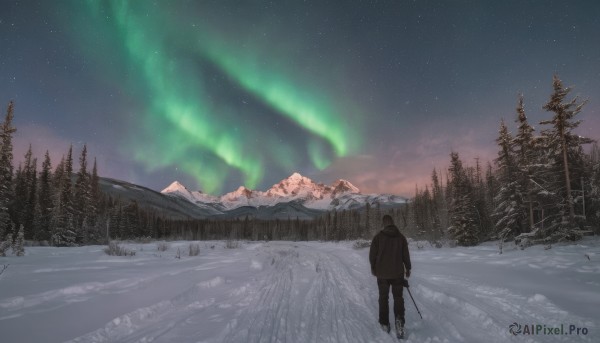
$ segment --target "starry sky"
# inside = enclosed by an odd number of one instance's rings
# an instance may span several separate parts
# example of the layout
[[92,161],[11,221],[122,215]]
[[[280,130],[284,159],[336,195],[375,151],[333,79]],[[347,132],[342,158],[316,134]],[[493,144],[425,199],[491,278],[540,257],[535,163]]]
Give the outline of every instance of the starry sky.
[[526,111],[533,125],[550,116],[540,108],[550,97],[553,73],[575,88],[572,93],[590,101],[579,116],[584,122],[579,132],[592,138],[600,138],[600,20],[600,2],[592,1],[187,1],[12,1],[4,0],[0,12],[0,102],[15,101],[15,161],[20,162],[30,143],[40,160],[49,148],[54,166],[72,143],[77,155],[85,143],[98,161],[100,174],[160,190],[176,179],[192,189],[220,195],[242,185],[263,191],[295,171],[325,184],[344,177],[366,193],[377,192],[411,196],[416,185],[428,183],[433,167],[446,168],[451,150],[458,151],[465,162],[471,165],[476,157],[485,163],[496,156],[495,142],[501,117],[513,128],[518,94],[524,93]]

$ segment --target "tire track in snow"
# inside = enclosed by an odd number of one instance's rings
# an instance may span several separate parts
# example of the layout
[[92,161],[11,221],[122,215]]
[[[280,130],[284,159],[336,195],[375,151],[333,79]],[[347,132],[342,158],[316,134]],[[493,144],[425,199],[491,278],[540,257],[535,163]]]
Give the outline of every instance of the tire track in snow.
[[[366,278],[360,281],[355,278],[353,269],[345,265],[347,257],[341,258],[331,253],[327,253],[306,244],[289,244],[273,244],[274,248],[270,252],[273,264],[269,269],[265,270],[265,282],[260,286],[261,290],[246,309],[230,325],[222,342],[392,342],[397,341],[381,331],[377,322],[377,308],[369,304],[367,293],[374,291],[364,285]],[[360,265],[356,260],[363,258],[357,255],[351,259],[354,266]]]
[[299,253],[294,251],[280,249],[275,251],[271,257],[273,262],[270,269],[263,271],[268,275],[257,286],[259,291],[248,294],[251,299],[244,301],[249,304],[243,312],[235,319],[228,326],[223,342],[278,342],[293,341],[293,337],[289,331],[290,304],[293,293],[293,269],[298,261]]

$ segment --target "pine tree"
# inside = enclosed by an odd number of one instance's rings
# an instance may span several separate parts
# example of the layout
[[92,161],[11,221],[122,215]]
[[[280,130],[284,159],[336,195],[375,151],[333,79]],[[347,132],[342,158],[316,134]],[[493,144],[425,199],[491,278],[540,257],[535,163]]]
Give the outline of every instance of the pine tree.
[[80,168],[77,173],[73,198],[74,212],[74,219],[78,243],[87,243],[88,227],[84,228],[83,225],[84,221],[87,223],[90,216],[91,198],[91,183],[90,176],[87,170],[87,146],[84,145],[79,161],[80,163]]
[[534,129],[528,122],[524,107],[524,97],[520,94],[517,107],[517,117],[516,121],[518,125],[518,129],[513,141],[514,145],[514,150],[516,157],[516,162],[518,166],[518,176],[520,183],[520,187],[524,192],[525,198],[523,202],[524,210],[526,213],[527,223],[522,224],[523,231],[528,232],[534,228],[534,182],[533,178],[538,157],[533,133]]
[[[5,240],[0,239],[0,257],[4,257],[6,256],[6,252],[11,246],[11,242],[8,240],[9,238],[8,234],[5,238]],[[12,239],[12,235],[10,235],[11,240]]]
[[492,233],[494,226],[490,218],[489,207],[486,200],[486,195],[487,191],[480,163],[478,158],[476,158],[476,163],[474,171],[473,189],[472,196],[474,201],[475,209],[477,216],[478,224],[482,238],[488,238]]
[[0,256],[2,257],[6,256],[6,252],[7,252],[9,248],[13,248],[14,246],[13,234],[12,234],[9,229],[9,233],[6,236],[3,241],[1,239],[0,242]]
[[51,233],[50,226],[51,218],[54,206],[53,201],[53,190],[52,183],[51,162],[49,152],[46,150],[44,161],[42,165],[42,170],[39,175],[39,186],[37,206],[37,211],[39,214],[36,218],[37,236],[34,238],[41,241],[49,241]]
[[565,100],[571,89],[563,87],[561,80],[555,75],[553,79],[553,87],[554,91],[549,101],[543,108],[548,111],[553,113],[553,119],[541,122],[542,125],[551,125],[548,129],[542,131],[542,135],[545,146],[546,155],[549,166],[548,184],[558,201],[555,213],[556,218],[543,234],[549,240],[576,239],[580,237],[578,233],[572,229],[576,226],[573,194],[572,190],[574,185],[579,186],[579,181],[583,175],[584,169],[584,162],[582,145],[593,142],[572,132],[582,122],[575,120],[575,116],[580,113],[587,101],[579,102],[578,96],[570,101]]
[[[38,185],[37,172],[37,158],[34,158],[31,164],[26,170],[26,177],[28,185],[28,192],[26,202],[26,208],[25,213],[24,224],[25,228],[30,228],[29,231],[25,230],[26,238],[33,239],[37,234],[37,229],[34,225],[36,221],[36,214],[37,192]],[[29,235],[26,234],[29,232]]]
[[35,226],[34,228],[37,185],[37,159],[32,158],[32,150],[31,145],[25,155],[24,162],[24,166],[19,165],[15,177],[15,182],[14,199],[12,205],[13,218],[15,219],[17,226],[22,225],[26,228],[25,239],[33,239],[35,235]]
[[137,202],[135,200],[131,200],[128,205],[123,208],[123,236],[127,238],[133,238],[141,236],[141,231],[139,219],[139,210]]
[[74,218],[72,183],[72,146],[70,146],[66,159],[64,157],[57,167],[54,177],[55,197],[54,208],[51,221],[52,233],[52,244],[56,246],[73,246],[77,244],[78,231],[75,225]]
[[25,207],[26,198],[27,190],[27,185],[25,175],[22,164],[19,164],[14,176],[13,181],[14,186],[12,203],[8,204],[12,219],[13,217],[17,223],[17,224],[22,223],[25,215],[24,213]]
[[92,174],[90,182],[91,200],[90,207],[90,217],[91,225],[95,225],[96,221],[96,217],[100,208],[101,194],[99,183],[99,177],[97,169],[97,163],[95,157],[93,167]]
[[497,195],[494,200],[496,204],[493,215],[495,222],[496,232],[501,239],[505,239],[509,237],[514,237],[523,232],[523,220],[522,201],[523,197],[518,176],[518,171],[513,148],[513,139],[503,121],[501,121],[498,139],[496,141],[499,146],[498,158],[495,160],[498,170],[498,182],[502,185]]
[[[91,176],[89,180],[90,200],[87,207],[86,226],[85,224],[88,240],[91,242],[99,242],[104,239],[106,227],[105,222],[106,221],[99,217],[101,212],[108,212],[108,209],[101,210],[102,196],[99,184],[99,175],[98,177],[96,158],[94,162]],[[151,234],[147,235],[151,237]]]
[[486,203],[488,204],[490,211],[489,209],[488,213],[493,214],[496,204],[494,199],[499,190],[499,184],[494,171],[492,167],[491,163],[488,162],[486,170]]
[[74,212],[73,203],[73,192],[72,179],[73,169],[72,148],[71,144],[64,163],[64,170],[63,179],[61,182],[61,202],[63,205],[64,214],[73,216]]
[[13,252],[15,256],[24,256],[25,254],[24,241],[25,243],[25,233],[24,226],[21,224],[16,238]]
[[450,195],[451,202],[449,211],[450,215],[450,225],[449,232],[459,245],[468,246],[476,245],[479,241],[478,237],[479,231],[477,224],[478,220],[475,211],[475,205],[472,198],[471,189],[466,171],[463,167],[460,159],[458,153],[452,151],[451,156],[451,165],[449,169],[450,177],[449,185],[451,185],[452,192]]
[[435,241],[439,241],[443,234],[442,216],[442,212],[444,209],[444,199],[442,187],[439,180],[435,167],[432,172],[432,221],[433,229],[432,227],[434,233],[433,238]]
[[65,219],[63,205],[61,201],[61,195],[62,185],[64,173],[64,155],[55,170],[54,174],[52,178],[52,203],[53,203],[51,215],[50,227],[50,231],[51,241],[55,239],[57,232],[63,230],[65,224]]
[[0,210],[0,241],[9,230],[11,220],[9,213],[9,204],[13,196],[12,187],[13,166],[12,163],[13,158],[12,135],[17,131],[12,125],[14,107],[14,103],[11,101],[8,106],[6,117],[0,126]]

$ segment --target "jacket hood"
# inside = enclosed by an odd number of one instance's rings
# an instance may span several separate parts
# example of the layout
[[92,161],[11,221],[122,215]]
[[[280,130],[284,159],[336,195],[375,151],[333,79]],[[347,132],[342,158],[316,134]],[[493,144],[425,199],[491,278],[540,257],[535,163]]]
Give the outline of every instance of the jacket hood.
[[398,228],[394,225],[388,225],[390,226],[386,226],[381,232],[387,236],[393,237],[397,237],[400,236],[400,232]]

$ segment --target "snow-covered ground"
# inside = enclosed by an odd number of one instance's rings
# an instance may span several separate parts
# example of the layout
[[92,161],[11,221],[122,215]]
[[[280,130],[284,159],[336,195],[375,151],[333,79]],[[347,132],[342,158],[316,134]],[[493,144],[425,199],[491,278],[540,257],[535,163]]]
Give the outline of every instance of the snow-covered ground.
[[[132,257],[105,256],[102,246],[71,248],[36,247],[27,249],[27,257],[0,257],[0,265],[11,264],[0,277],[0,342],[361,342],[395,342],[395,338],[381,331],[377,323],[377,287],[368,265],[368,249],[354,250],[351,243],[283,242],[244,243],[237,249],[224,249],[224,242],[200,242],[200,256],[187,257],[189,242],[172,242],[166,252],[158,252],[155,244],[127,244],[138,252]],[[412,293],[424,317],[420,319],[405,290],[408,342],[600,342],[600,238],[587,238],[575,245],[555,246],[549,251],[537,246],[522,250],[507,248],[499,256],[497,246],[491,243],[471,248],[418,248],[412,243],[413,275],[410,280]],[[568,329],[570,325],[586,329],[587,335],[522,335],[526,324]],[[521,334],[511,335],[508,327],[514,323],[521,325]],[[179,247],[182,259],[174,258]]]

